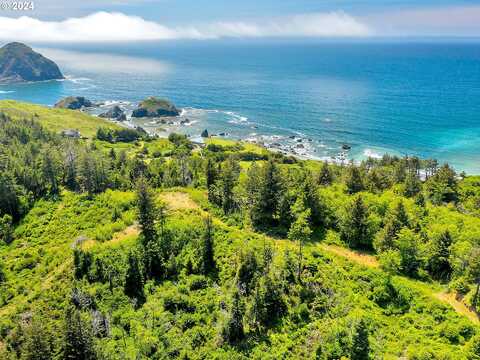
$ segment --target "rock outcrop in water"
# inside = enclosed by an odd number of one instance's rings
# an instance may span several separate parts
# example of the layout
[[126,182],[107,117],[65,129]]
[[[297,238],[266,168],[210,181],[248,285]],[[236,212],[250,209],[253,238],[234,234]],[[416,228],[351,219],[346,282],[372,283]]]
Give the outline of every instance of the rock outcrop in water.
[[154,97],[149,97],[140,103],[137,109],[133,110],[132,117],[139,118],[150,117],[148,118],[167,117],[172,117],[180,115],[180,111],[172,103],[167,100]]
[[106,112],[99,115],[99,117],[112,119],[120,121],[124,121],[126,120],[126,116],[123,110],[117,105],[115,105],[115,106]]
[[55,104],[55,108],[60,108],[74,110],[78,110],[83,108],[90,107],[91,107],[95,105],[90,101],[84,97],[76,96],[70,96],[61,100]]
[[31,82],[51,80],[60,79],[64,78],[57,64],[36,52],[31,48],[21,43],[14,42],[6,45],[0,48],[0,83],[8,83]]

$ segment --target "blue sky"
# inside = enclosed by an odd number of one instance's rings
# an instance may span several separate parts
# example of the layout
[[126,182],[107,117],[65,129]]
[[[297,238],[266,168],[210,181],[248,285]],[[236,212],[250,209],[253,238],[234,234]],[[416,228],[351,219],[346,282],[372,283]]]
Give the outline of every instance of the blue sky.
[[[362,15],[374,13],[395,11],[408,9],[427,8],[436,8],[452,6],[470,6],[479,4],[479,0],[361,0],[249,0],[235,1],[215,0],[118,0],[114,1],[102,0],[78,0],[74,1],[56,0],[33,0],[36,8],[34,14],[38,17],[44,19],[59,19],[75,16],[83,16],[98,11],[117,11],[140,16],[146,19],[160,21],[168,23],[177,22],[220,20],[239,18],[257,18],[261,17],[287,15],[295,13],[304,13],[337,11],[341,10],[356,15]],[[19,16],[23,13],[10,13],[9,16]]]
[[[33,42],[76,42],[89,40],[96,41],[195,39],[280,37],[320,37],[461,36],[480,37],[480,0],[425,0],[421,1],[407,0],[248,0],[236,1],[214,0],[53,0],[29,0],[35,3],[35,11],[16,11],[0,10],[0,41],[15,39]],[[0,0],[5,3],[14,0]]]

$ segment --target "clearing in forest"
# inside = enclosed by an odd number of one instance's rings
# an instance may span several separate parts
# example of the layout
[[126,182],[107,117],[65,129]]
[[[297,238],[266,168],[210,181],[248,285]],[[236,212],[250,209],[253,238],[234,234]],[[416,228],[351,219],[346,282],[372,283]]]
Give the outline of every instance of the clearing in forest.
[[160,199],[165,202],[169,210],[174,211],[189,209],[199,209],[198,204],[194,202],[191,198],[189,194],[181,192],[165,192],[160,194]]

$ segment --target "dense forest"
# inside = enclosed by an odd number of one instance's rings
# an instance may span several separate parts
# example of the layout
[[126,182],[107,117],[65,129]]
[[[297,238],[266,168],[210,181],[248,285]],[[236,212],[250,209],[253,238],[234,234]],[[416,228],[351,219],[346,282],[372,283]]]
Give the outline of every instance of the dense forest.
[[[480,281],[480,177],[457,174],[449,165],[413,157],[386,156],[357,163],[331,164],[273,153],[253,144],[208,138],[205,145],[194,144],[184,135],[170,134],[168,139],[150,136],[141,129],[124,129],[100,119],[68,110],[46,109],[33,105],[0,101],[0,359],[8,359],[353,359],[480,359],[479,295]],[[80,130],[82,138],[62,137],[60,121]]]

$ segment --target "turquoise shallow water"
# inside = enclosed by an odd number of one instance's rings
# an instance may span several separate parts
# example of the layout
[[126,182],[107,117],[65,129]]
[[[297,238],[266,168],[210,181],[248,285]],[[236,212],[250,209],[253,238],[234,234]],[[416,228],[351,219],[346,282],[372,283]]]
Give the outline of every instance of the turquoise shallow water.
[[[82,95],[96,101],[125,101],[126,108],[150,94],[167,97],[186,110],[184,114],[194,124],[179,129],[196,136],[205,128],[214,133],[224,132],[235,138],[250,138],[278,145],[320,158],[334,156],[341,151],[342,144],[353,146],[348,156],[357,159],[370,155],[376,156],[385,152],[431,157],[451,163],[458,169],[480,174],[480,41],[445,41],[396,42],[258,41],[148,43],[86,46],[57,49],[36,46],[59,63],[68,79],[62,82],[0,86],[0,98],[10,98],[51,105],[65,95]],[[155,130],[156,124],[142,124]]]

